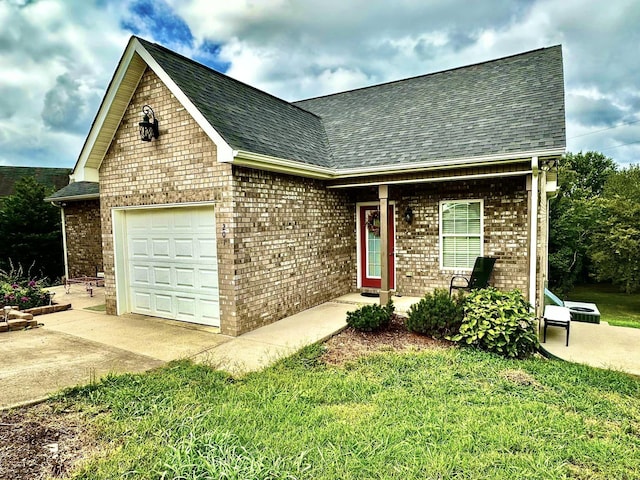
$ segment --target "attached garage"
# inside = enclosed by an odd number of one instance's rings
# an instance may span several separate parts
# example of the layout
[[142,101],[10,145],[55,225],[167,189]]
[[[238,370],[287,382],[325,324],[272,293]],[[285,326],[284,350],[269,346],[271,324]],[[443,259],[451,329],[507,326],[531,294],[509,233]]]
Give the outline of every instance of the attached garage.
[[135,313],[220,327],[220,319],[216,236],[214,206],[197,206],[123,209],[114,211],[114,225],[118,313]]

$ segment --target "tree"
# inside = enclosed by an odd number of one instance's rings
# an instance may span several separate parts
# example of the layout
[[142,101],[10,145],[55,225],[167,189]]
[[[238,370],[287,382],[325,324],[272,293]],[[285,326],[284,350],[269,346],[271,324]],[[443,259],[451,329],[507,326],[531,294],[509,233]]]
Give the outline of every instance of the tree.
[[588,255],[594,225],[598,223],[602,214],[602,207],[595,201],[602,193],[607,179],[617,171],[616,163],[610,158],[598,152],[570,153],[561,161],[558,174],[560,187],[560,191],[556,198],[551,201],[550,208],[549,255],[550,287],[566,294],[576,283],[586,283],[593,274],[590,259]]
[[640,290],[640,166],[633,166],[612,175],[607,179],[600,202],[603,214],[593,236],[589,252],[596,268],[598,280],[610,280],[614,285],[618,285],[627,293],[632,293]]
[[3,199],[0,206],[0,268],[6,271],[13,265],[15,267],[22,266],[25,272],[31,270],[31,276],[47,277],[54,279],[63,275],[63,251],[59,209],[44,201],[46,195],[45,186],[39,183],[32,177],[25,177],[16,182],[14,194]]

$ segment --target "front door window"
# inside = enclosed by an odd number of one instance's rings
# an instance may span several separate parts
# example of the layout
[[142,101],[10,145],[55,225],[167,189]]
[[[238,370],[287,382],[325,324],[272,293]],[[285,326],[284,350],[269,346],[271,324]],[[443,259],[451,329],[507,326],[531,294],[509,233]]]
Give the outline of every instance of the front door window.
[[[380,254],[381,250],[380,227],[380,214],[378,206],[361,206],[359,218],[360,228],[361,283],[362,287],[381,288],[381,261]],[[394,263],[394,235],[395,237],[393,206],[389,206],[388,216],[389,254],[389,263],[390,285],[391,289],[395,288]]]

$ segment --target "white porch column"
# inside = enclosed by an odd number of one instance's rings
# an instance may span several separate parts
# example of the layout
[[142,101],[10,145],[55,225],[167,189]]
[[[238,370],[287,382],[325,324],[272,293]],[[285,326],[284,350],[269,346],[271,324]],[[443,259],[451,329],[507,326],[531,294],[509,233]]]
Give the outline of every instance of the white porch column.
[[381,274],[380,303],[382,306],[386,305],[390,298],[389,277],[389,244],[388,240],[389,236],[388,227],[388,185],[379,185],[380,221],[380,254]]

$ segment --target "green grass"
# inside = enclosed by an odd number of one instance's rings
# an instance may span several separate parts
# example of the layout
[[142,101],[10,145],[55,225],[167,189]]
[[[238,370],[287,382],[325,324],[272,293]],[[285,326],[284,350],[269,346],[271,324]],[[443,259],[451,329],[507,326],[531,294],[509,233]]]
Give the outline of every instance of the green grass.
[[627,294],[620,292],[618,288],[607,284],[595,284],[593,285],[586,285],[576,286],[572,292],[567,296],[566,300],[594,303],[597,305],[601,315],[601,320],[607,322],[611,325],[627,327],[640,328],[640,294]]
[[58,399],[58,408],[85,411],[105,448],[76,472],[72,479],[140,478],[145,479],[449,479],[555,479],[562,478],[607,479],[640,478],[640,380],[626,374],[540,358],[523,361],[510,361],[482,352],[452,348],[407,354],[386,353],[366,358],[341,368],[325,366],[317,360],[322,346],[313,346],[267,370],[238,379],[203,366],[181,361],[145,375],[111,376],[97,384],[69,391]]

